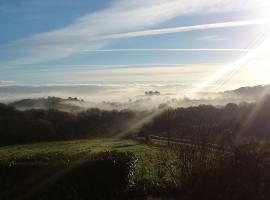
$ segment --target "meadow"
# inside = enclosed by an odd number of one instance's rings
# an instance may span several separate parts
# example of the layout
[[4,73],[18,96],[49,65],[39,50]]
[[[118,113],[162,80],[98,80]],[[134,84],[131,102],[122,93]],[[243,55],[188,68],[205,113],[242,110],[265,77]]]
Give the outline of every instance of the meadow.
[[16,162],[16,160],[29,160],[39,157],[46,161],[46,157],[50,162],[50,159],[54,159],[55,156],[62,157],[63,159],[77,156],[83,154],[89,154],[115,150],[120,151],[129,151],[134,153],[138,155],[156,149],[153,147],[151,147],[144,144],[141,144],[133,140],[124,140],[102,139],[90,139],[88,140],[82,140],[62,141],[52,142],[38,143],[17,145],[13,145],[0,147],[0,162]]
[[25,144],[4,146],[0,147],[0,200],[20,199],[24,200],[33,199],[145,199],[153,198],[160,199],[242,199],[268,199],[270,195],[269,190],[270,172],[269,151],[263,145],[252,142],[233,147],[230,152],[213,151],[198,145],[159,146],[145,143],[140,143],[134,140],[96,139],[65,141]]
[[[4,146],[0,147],[0,176],[2,181],[0,184],[0,199],[15,199],[19,197],[22,199],[35,199],[41,195],[41,199],[53,199],[59,197],[57,193],[67,187],[72,187],[72,190],[81,190],[84,185],[88,185],[93,198],[99,199],[99,195],[109,190],[102,187],[108,183],[109,189],[114,185],[123,185],[124,188],[128,187],[131,188],[137,183],[153,183],[159,179],[156,167],[159,161],[159,157],[160,147],[157,147],[139,143],[133,140],[95,139],[84,140],[63,141]],[[84,190],[77,194],[66,192],[65,195],[60,197],[65,199],[89,198],[89,193]],[[44,191],[52,191],[51,186],[57,184],[63,186],[56,192],[54,191],[55,196],[46,196],[50,193]],[[100,199],[105,199],[117,196],[117,198],[125,198],[116,194],[111,194],[106,197],[101,195]],[[30,188],[34,188],[34,192],[20,195]],[[65,183],[60,184],[62,176],[69,178]],[[74,177],[81,177],[74,185]],[[118,192],[119,188],[114,188],[112,192]],[[135,196],[138,192],[134,190]],[[95,192],[100,189],[102,192]],[[97,186],[99,181],[101,181],[99,186]],[[82,167],[86,164],[87,168]],[[103,161],[106,163],[100,165]],[[77,174],[73,177],[73,173]]]

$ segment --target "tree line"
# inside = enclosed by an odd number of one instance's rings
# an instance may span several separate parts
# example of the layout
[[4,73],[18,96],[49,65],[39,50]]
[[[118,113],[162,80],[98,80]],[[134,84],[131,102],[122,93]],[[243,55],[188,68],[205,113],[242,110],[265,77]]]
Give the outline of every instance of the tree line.
[[[191,140],[202,143],[207,142],[225,145],[230,145],[244,138],[266,140],[270,139],[270,119],[269,115],[270,107],[270,95],[255,103],[243,103],[238,105],[230,103],[222,107],[217,107],[210,105],[203,105],[186,108],[166,109],[159,115],[155,117],[149,122],[145,123],[138,131],[138,135],[146,137],[151,134],[170,138]],[[111,111],[107,111],[98,109],[90,109],[79,113],[65,112],[51,109],[47,110],[37,109],[21,111],[17,110],[11,106],[0,104],[0,145],[47,141],[62,140],[81,139],[95,137],[112,136],[125,130],[139,119],[151,114],[154,111],[137,112],[126,110],[119,111],[115,110]]]
[[63,112],[56,110],[37,110],[35,109],[31,110],[19,111],[10,106],[0,104],[0,145],[15,144],[33,142],[60,140],[82,139],[100,136],[111,135],[124,129],[126,124],[136,118],[136,113],[129,111],[107,111],[96,109],[91,109],[78,113]]
[[270,107],[270,96],[266,96],[256,103],[243,103],[239,104],[230,103],[222,107],[217,107],[210,105],[203,105],[185,108],[167,109],[160,115],[154,118],[151,123],[145,124],[142,128],[139,134],[141,136],[148,136],[149,134],[172,138],[192,140],[193,141],[202,143],[206,142],[230,145],[240,140],[247,139],[253,139],[266,140],[270,139],[270,119],[269,115]]

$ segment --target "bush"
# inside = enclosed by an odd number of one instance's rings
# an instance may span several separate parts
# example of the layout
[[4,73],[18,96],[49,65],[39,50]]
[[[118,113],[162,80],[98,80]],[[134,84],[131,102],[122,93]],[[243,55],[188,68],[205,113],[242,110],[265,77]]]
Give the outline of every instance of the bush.
[[[132,153],[124,152],[114,152],[106,152],[95,154],[89,157],[85,157],[71,162],[67,164],[62,163],[57,165],[51,163],[50,165],[46,166],[38,164],[28,165],[18,163],[18,164],[11,166],[0,167],[1,175],[2,173],[1,179],[5,176],[9,186],[15,186],[13,191],[8,188],[4,188],[10,193],[6,193],[7,191],[2,191],[0,194],[0,198],[5,199],[21,198],[30,199],[100,199],[124,199],[131,184],[131,178],[134,169],[135,157]],[[21,182],[28,183],[27,188],[26,185],[17,186],[15,185]],[[9,194],[11,196],[1,196],[4,194]],[[30,180],[36,178],[35,182]],[[8,185],[2,182],[1,185]],[[36,173],[40,176],[35,176]]]
[[230,152],[215,151],[194,145],[190,146],[182,145],[172,148],[163,148],[159,151],[152,152],[148,152],[147,160],[143,160],[137,173],[137,179],[138,181],[136,185],[137,193],[146,196],[170,197],[172,199],[197,200],[197,199],[204,200],[214,199],[223,200],[266,200],[270,199],[270,160],[269,148],[257,143],[252,142],[234,147]]
[[233,200],[263,200],[270,199],[270,170],[269,155],[261,145],[254,143],[250,143],[242,145],[235,148],[232,153],[225,156],[222,156],[214,162],[212,166],[205,167],[195,173],[190,175],[184,184],[182,190],[186,199],[217,199],[224,200],[228,199]]

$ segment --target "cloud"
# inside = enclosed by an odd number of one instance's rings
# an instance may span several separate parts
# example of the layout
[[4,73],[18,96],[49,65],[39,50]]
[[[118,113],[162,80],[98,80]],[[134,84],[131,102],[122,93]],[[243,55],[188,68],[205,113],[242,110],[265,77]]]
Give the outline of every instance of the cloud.
[[196,40],[200,41],[213,42],[219,41],[223,41],[226,40],[222,37],[217,35],[206,35],[208,36],[204,36],[196,38]]
[[[252,46],[253,50],[245,52],[245,53],[237,58],[234,62],[224,65],[221,69],[211,76],[205,81],[201,83],[198,87],[194,88],[192,92],[193,93],[195,94],[204,90],[208,90],[209,86],[213,85],[217,85],[217,88],[223,87],[226,82],[220,83],[217,82],[221,80],[227,78],[227,79],[231,79],[235,74],[235,73],[239,73],[240,69],[242,71],[244,67],[248,66],[250,62],[258,61],[258,57],[259,58],[266,53],[264,52],[269,52],[269,49],[270,39],[268,30],[265,30],[262,35],[257,36],[257,38],[255,38],[254,43]],[[261,75],[257,75],[253,73],[248,75],[253,79],[257,78],[261,79],[264,75],[265,71],[263,71],[263,74],[261,71]],[[240,77],[237,79],[243,81],[244,76],[243,75]],[[262,81],[263,80],[257,80],[258,83]],[[267,63],[269,63],[269,56],[268,59]],[[256,66],[257,68],[261,66]],[[269,79],[266,81],[269,82]],[[254,69],[253,72],[255,72]]]
[[242,20],[240,21],[234,21],[218,23],[204,24],[197,25],[191,26],[184,26],[169,28],[161,29],[157,29],[141,31],[125,33],[116,34],[108,36],[105,36],[104,39],[110,39],[125,38],[138,37],[156,35],[174,33],[185,32],[201,30],[218,29],[225,28],[229,28],[254,25],[264,24],[266,22],[263,20]]
[[10,80],[0,80],[0,86],[3,86],[4,84],[4,86],[12,84],[15,84],[17,82]]
[[152,63],[153,64],[129,65],[104,65],[100,66],[76,65],[63,69],[62,67],[58,66],[48,69],[38,69],[29,71],[26,73],[21,74],[20,79],[25,80],[30,77],[34,77],[36,83],[44,84],[49,83],[55,84],[60,83],[70,84],[74,83],[81,84],[115,84],[142,83],[144,84],[149,83],[167,83],[174,84],[172,83],[195,84],[204,80],[219,69],[222,64],[197,64],[191,65]]
[[227,48],[176,48],[170,49],[166,48],[162,48],[148,49],[145,48],[141,49],[91,49],[83,50],[80,52],[85,53],[90,52],[88,53],[95,52],[245,52],[253,50],[251,49],[245,49]]
[[112,2],[110,7],[94,13],[88,14],[76,20],[73,24],[53,31],[37,34],[1,46],[8,51],[20,51],[23,56],[12,58],[12,61],[7,61],[0,65],[24,65],[36,63],[69,57],[85,49],[100,49],[107,45],[113,39],[125,38],[176,32],[217,28],[232,27],[246,25],[255,23],[255,21],[229,22],[218,24],[199,25],[191,27],[179,27],[163,29],[144,30],[151,28],[176,17],[191,15],[207,12],[207,14],[213,12],[222,12],[248,9],[257,7],[260,4],[252,0],[173,0],[168,1],[166,0],[135,0],[120,0]]

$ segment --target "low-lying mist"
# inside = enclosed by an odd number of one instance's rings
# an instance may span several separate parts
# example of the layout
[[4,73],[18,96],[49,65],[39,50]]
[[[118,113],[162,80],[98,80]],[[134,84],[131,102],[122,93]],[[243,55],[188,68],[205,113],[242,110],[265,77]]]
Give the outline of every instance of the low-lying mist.
[[245,87],[234,90],[219,92],[204,92],[196,93],[196,95],[188,93],[190,86],[177,84],[171,85],[132,84],[128,85],[76,85],[28,86],[0,86],[0,102],[12,105],[14,107],[20,110],[35,109],[56,109],[69,112],[78,112],[93,108],[98,108],[102,110],[117,110],[150,111],[166,107],[174,108],[196,106],[203,104],[218,106],[222,106],[228,103],[254,102],[263,96],[270,93],[270,86],[263,86]]
[[145,137],[149,135],[155,135],[163,137],[171,137],[177,139],[191,140],[197,142],[208,142],[229,145],[236,141],[241,141],[248,138],[255,138],[261,140],[270,140],[269,132],[270,128],[269,123],[270,94],[253,103],[246,103],[238,104],[230,103],[224,106],[202,105],[185,108],[181,107],[177,108],[173,108],[164,103],[154,109],[136,110],[127,109],[119,110],[104,110],[96,108],[89,108],[88,103],[76,98],[65,99],[54,97],[50,97],[42,99],[27,99],[15,102],[8,105],[0,104],[0,145],[44,141],[79,139],[86,139],[96,137],[108,137],[116,139],[130,137],[137,135]]

